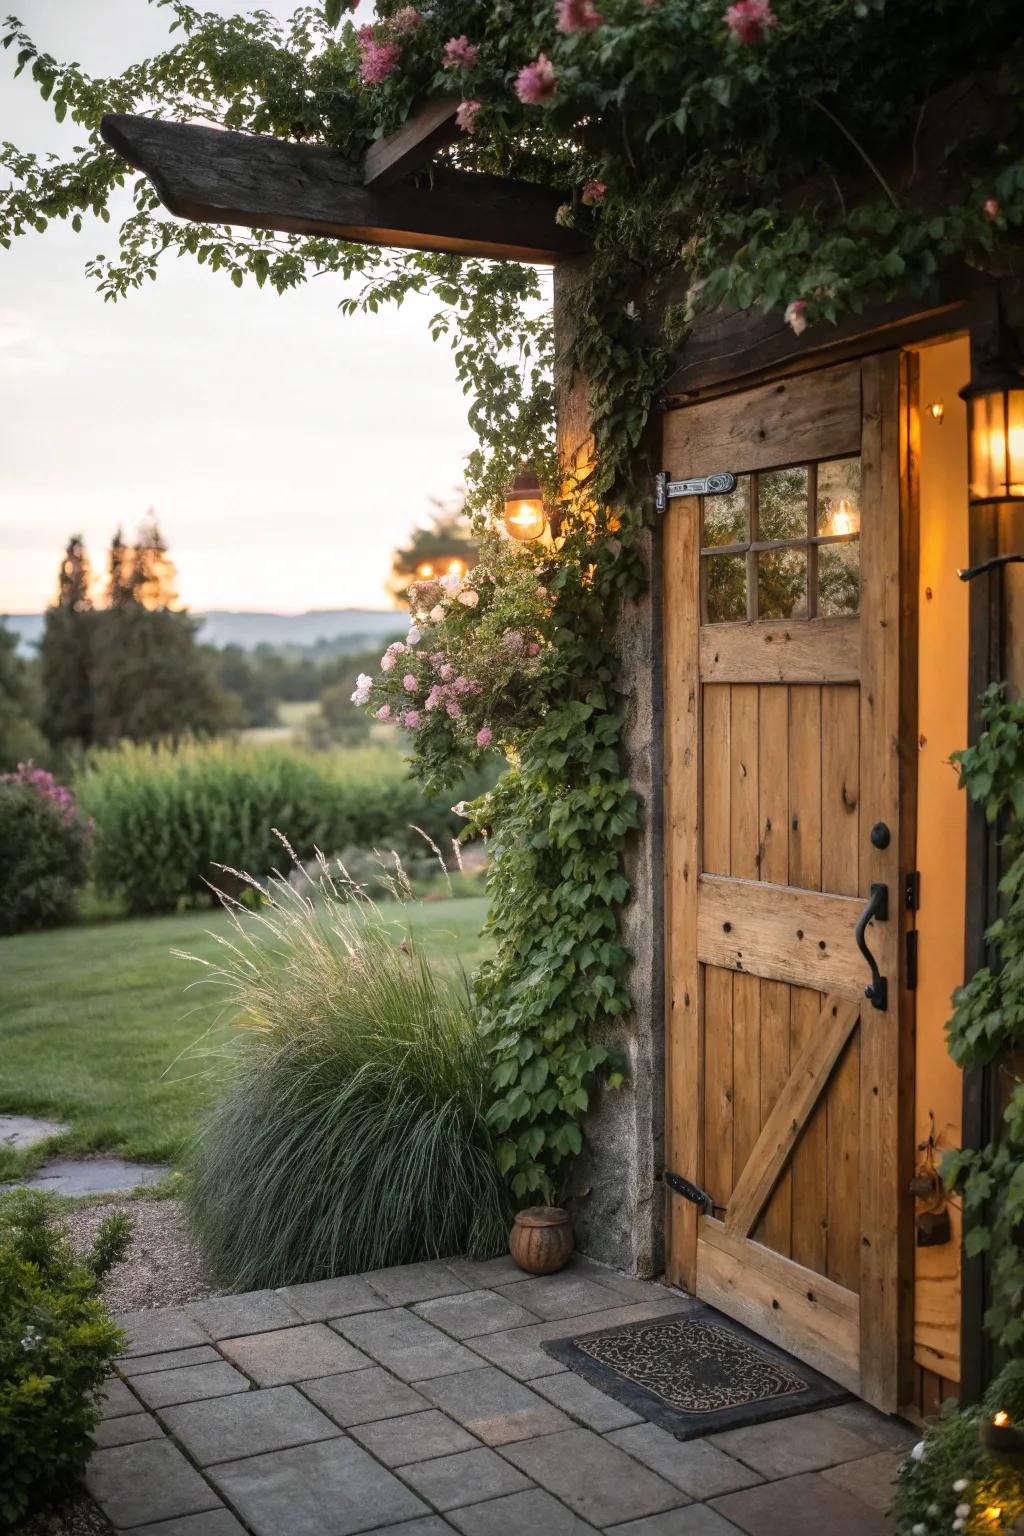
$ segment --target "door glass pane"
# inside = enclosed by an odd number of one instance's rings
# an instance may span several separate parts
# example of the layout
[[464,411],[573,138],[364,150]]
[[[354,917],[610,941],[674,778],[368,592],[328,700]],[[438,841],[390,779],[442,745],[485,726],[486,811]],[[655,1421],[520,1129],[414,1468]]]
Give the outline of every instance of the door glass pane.
[[706,603],[707,623],[718,623],[745,620],[747,616],[746,575],[746,557],[742,555],[707,556],[704,561],[704,573],[706,584]]
[[758,617],[763,618],[782,618],[807,617],[807,557],[805,548],[785,548],[758,553]]
[[709,547],[749,542],[748,515],[750,492],[750,476],[739,476],[734,490],[726,494],[703,497],[703,545]]
[[758,475],[758,541],[801,539],[807,537],[808,523],[808,468],[802,467],[765,472]]
[[817,468],[817,533],[822,536],[856,533],[860,528],[861,461],[858,457],[820,463]]
[[859,538],[847,542],[820,546],[818,553],[818,614],[823,617],[856,614],[859,609],[859,581],[860,551]]

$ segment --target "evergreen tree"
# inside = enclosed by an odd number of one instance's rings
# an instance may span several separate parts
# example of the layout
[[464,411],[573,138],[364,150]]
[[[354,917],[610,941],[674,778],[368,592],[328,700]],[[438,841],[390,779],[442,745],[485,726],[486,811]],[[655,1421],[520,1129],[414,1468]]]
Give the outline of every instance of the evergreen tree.
[[95,618],[90,597],[91,570],[82,536],[75,535],[69,540],[59,569],[57,599],[46,613],[40,652],[42,700],[41,724],[47,738],[55,746],[74,743],[89,744],[92,740],[92,706],[91,657]]
[[45,742],[34,720],[34,704],[29,665],[17,652],[18,637],[0,623],[0,772],[12,771],[20,762],[38,759],[45,751]]

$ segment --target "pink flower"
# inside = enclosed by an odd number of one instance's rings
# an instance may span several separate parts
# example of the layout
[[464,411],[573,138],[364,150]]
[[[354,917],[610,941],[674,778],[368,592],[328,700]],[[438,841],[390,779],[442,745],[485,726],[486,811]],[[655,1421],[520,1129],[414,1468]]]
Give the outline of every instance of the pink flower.
[[361,81],[365,84],[377,84],[387,79],[397,69],[401,55],[401,49],[397,43],[379,42],[374,38],[374,29],[368,26],[361,29],[359,35],[359,45],[361,57],[360,72]]
[[474,133],[476,119],[482,105],[478,100],[468,99],[460,102],[456,112],[456,122],[459,129],[470,134]]
[[390,705],[384,704],[375,713],[375,717],[382,722],[390,722],[392,719],[392,711]]
[[401,641],[392,641],[387,648],[387,653],[396,656],[404,652],[406,648],[405,644]]
[[471,682],[465,677],[460,675],[455,680],[453,686],[456,693],[461,694],[471,693],[473,691]]
[[418,688],[418,680],[414,674],[409,673],[404,676],[403,681],[403,687],[407,693],[415,693]]
[[536,589],[536,596],[543,599],[548,596],[548,591],[546,587],[540,584]]
[[453,37],[446,43],[442,61],[443,67],[447,69],[466,69],[471,68],[477,63],[479,56],[479,47],[471,43],[465,33],[457,38]]
[[607,191],[607,184],[596,180],[591,180],[584,186],[581,196],[582,203],[586,206],[597,206],[603,202]]
[[425,701],[425,707],[427,711],[433,711],[437,709],[442,701],[441,691],[436,686],[431,688]]
[[988,198],[984,204],[983,211],[986,218],[990,221],[996,220],[1001,215],[1001,206],[997,199],[993,198]]
[[475,590],[467,589],[458,594],[458,602],[464,606],[473,609],[479,604],[479,595]]
[[456,718],[461,715],[461,707],[456,699],[449,699],[444,706],[449,717]]
[[411,627],[407,636],[406,646],[412,647],[419,643],[421,638],[421,634],[418,628],[414,626]]
[[530,642],[527,647],[527,652],[530,657],[534,657],[539,654],[540,648],[539,644],[536,642]]
[[380,664],[383,671],[388,672],[394,669],[396,662],[396,656],[390,652],[386,652],[382,658]]
[[415,30],[420,24],[422,20],[421,14],[413,5],[407,5],[398,10],[391,18],[390,24],[393,31],[402,34],[406,34]]
[[591,31],[602,25],[603,17],[591,0],[557,0],[556,8],[558,30],[564,34],[570,34],[583,31]]
[[769,29],[777,25],[777,18],[772,10],[770,0],[737,0],[726,10],[724,19],[733,37],[743,44],[754,44],[764,40]]
[[806,329],[808,323],[806,317],[807,302],[801,299],[792,300],[787,306],[784,315],[785,321],[797,336],[801,335]]
[[445,616],[445,610],[441,604],[437,604],[429,611],[429,619],[436,623],[440,622]]
[[439,674],[443,681],[448,682],[456,675],[454,669],[450,664],[444,663],[439,669]]
[[551,100],[557,92],[557,78],[556,73],[549,59],[541,52],[536,60],[522,67],[517,76],[515,88],[520,101],[526,104],[542,104]]
[[508,649],[514,653],[522,651],[524,643],[523,634],[517,630],[506,630],[502,636],[503,642]]
[[483,748],[490,746],[493,738],[491,729],[487,727],[483,727],[476,733],[476,743],[478,747]]
[[405,712],[402,718],[402,724],[408,729],[414,730],[419,729],[422,723],[421,715],[415,710],[410,710]]

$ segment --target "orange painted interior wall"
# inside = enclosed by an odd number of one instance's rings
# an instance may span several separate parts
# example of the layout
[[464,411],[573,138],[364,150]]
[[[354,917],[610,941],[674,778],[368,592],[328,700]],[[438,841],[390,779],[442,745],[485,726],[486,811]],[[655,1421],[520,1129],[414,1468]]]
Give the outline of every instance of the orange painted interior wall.
[[[917,862],[921,877],[916,1008],[915,1130],[919,1150],[934,1136],[937,1162],[944,1151],[960,1145],[962,1075],[947,1056],[944,1034],[953,989],[963,982],[966,858],[966,807],[949,754],[967,742],[968,593],[956,570],[968,563],[968,529],[965,408],[956,393],[970,376],[967,339],[956,339],[920,350],[920,517],[918,787]],[[914,1351],[916,1363],[950,1381],[959,1380],[960,1214],[958,1202],[948,1202],[953,1241],[940,1246],[915,1248]],[[927,409],[937,401],[945,408],[941,423]]]

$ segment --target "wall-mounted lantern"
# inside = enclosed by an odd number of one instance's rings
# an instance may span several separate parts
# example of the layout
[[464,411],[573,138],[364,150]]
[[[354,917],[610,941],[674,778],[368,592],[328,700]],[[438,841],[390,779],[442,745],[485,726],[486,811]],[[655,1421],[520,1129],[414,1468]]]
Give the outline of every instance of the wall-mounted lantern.
[[546,529],[548,520],[545,509],[543,491],[535,471],[529,466],[524,466],[516,478],[506,495],[503,522],[505,530],[511,538],[520,541],[530,541],[540,538]]
[[979,375],[959,392],[967,407],[969,503],[973,506],[1024,500],[1024,376],[1003,366]]

